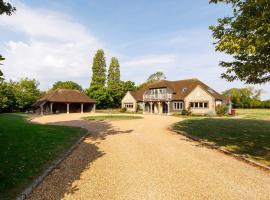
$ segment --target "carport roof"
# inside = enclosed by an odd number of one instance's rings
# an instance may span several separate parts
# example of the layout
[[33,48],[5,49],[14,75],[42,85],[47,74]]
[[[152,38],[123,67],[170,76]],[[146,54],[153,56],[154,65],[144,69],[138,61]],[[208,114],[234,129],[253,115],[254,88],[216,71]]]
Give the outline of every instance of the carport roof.
[[33,104],[33,106],[38,106],[46,102],[65,103],[95,103],[95,100],[94,100],[90,98],[84,93],[78,90],[68,89],[58,89],[51,92],[50,92]]

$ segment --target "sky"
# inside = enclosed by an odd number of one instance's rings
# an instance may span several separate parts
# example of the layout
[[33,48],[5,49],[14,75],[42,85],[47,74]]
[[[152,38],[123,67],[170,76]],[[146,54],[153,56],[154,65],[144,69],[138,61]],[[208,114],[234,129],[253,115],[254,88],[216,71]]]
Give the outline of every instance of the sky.
[[[18,80],[23,77],[34,78],[40,82],[40,89],[45,90],[50,88],[54,82],[59,81],[71,80],[77,82],[85,88],[89,87],[93,57],[96,51],[101,47],[105,52],[108,67],[111,57],[115,56],[119,59],[121,70],[121,79],[134,81],[137,85],[144,82],[150,74],[159,71],[164,72],[168,80],[175,80],[197,78],[216,90],[220,92],[233,87],[243,87],[247,85],[239,81],[229,82],[219,77],[225,70],[218,65],[220,60],[230,60],[229,56],[215,51],[209,26],[217,23],[217,18],[231,15],[231,8],[224,4],[217,5],[209,4],[207,0],[191,0],[187,1],[181,0],[138,0],[134,1],[128,0],[18,0],[9,0],[12,4],[16,6],[17,10],[15,15],[10,16],[0,15],[0,52],[6,59],[2,67],[6,79]],[[262,99],[270,99],[270,83],[262,85],[252,85],[257,89],[263,89]]]

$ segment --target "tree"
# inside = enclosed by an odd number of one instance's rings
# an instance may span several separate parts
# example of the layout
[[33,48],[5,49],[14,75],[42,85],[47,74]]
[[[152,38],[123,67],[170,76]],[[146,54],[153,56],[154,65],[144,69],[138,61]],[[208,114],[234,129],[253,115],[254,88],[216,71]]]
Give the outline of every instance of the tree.
[[139,90],[150,83],[157,81],[163,80],[167,79],[166,78],[165,74],[162,72],[158,72],[151,74],[145,82],[141,84],[137,87],[137,90]]
[[[4,79],[3,77],[3,73],[0,68],[0,81]],[[1,56],[3,55],[0,55],[0,61],[2,61],[6,59]],[[1,62],[0,65],[2,65]],[[1,84],[1,83],[0,82],[0,84]]]
[[14,12],[15,14],[16,8],[14,7],[9,3],[5,2],[2,0],[0,0],[0,15],[5,14],[10,16],[10,14],[11,16]]
[[82,91],[82,87],[78,84],[72,81],[58,81],[54,83],[52,89],[52,90],[61,89],[73,89],[77,90]]
[[39,83],[34,79],[23,78],[18,82],[10,82],[15,98],[15,102],[14,109],[21,111],[24,111],[30,108],[31,105],[39,98],[40,98],[41,94],[40,90],[38,89]]
[[[15,14],[16,8],[14,7],[9,3],[5,2],[2,0],[0,0],[0,15],[5,14],[9,15],[9,16],[13,14],[14,12]],[[0,81],[3,80],[3,74],[1,70],[0,71]],[[0,53],[0,61],[6,60],[5,59]],[[1,62],[0,65],[2,65]]]
[[257,107],[257,108],[261,106],[260,96],[262,91],[260,90],[256,90],[252,87],[247,87],[243,88],[234,88],[227,90],[224,92],[223,93],[224,96],[230,97],[234,107],[239,108],[253,108]]
[[[92,77],[89,89],[86,90],[86,93],[91,97],[96,100],[96,104],[98,108],[102,108],[108,103],[108,99],[104,98],[108,96],[108,92],[105,86],[106,82],[106,63],[104,53],[105,52],[101,49],[99,49],[95,55],[93,59],[92,72]],[[110,98],[109,98],[110,100],[112,99]]]
[[102,49],[99,49],[95,55],[94,60],[93,58],[92,73],[92,78],[90,86],[90,88],[104,87],[106,83],[106,64],[104,52]]
[[113,57],[109,66],[108,75],[108,90],[109,94],[112,98],[111,107],[116,107],[120,105],[121,97],[121,93],[120,76],[120,66],[118,61],[117,58]]
[[147,80],[148,84],[150,82],[162,80],[165,80],[166,78],[165,74],[162,72],[157,72],[155,73],[150,75]]
[[126,94],[127,91],[135,91],[136,89],[135,83],[131,81],[121,81],[121,85],[122,97]]
[[113,57],[111,60],[111,62],[109,66],[108,75],[108,87],[112,89],[119,89],[120,81],[120,66],[117,58]]
[[270,0],[264,0],[210,0],[210,3],[222,3],[231,4],[233,11],[233,15],[229,17],[219,18],[217,26],[209,26],[213,33],[213,37],[218,41],[215,42],[216,50],[233,56],[233,61],[229,62],[221,61],[219,66],[226,68],[226,72],[221,75],[221,76],[229,81],[233,81],[238,79],[245,82],[254,84],[259,83],[264,83],[270,81],[270,14]]

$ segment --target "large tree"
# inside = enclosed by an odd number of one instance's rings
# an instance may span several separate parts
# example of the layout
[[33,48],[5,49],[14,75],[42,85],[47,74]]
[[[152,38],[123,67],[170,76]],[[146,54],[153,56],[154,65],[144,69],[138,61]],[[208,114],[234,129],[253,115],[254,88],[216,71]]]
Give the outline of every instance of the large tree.
[[[17,9],[10,4],[11,3],[5,2],[2,0],[0,0],[0,15],[5,14],[10,16],[11,15],[14,13],[15,13],[16,10]],[[2,65],[1,62],[2,61],[6,59],[0,54],[0,65]],[[0,71],[0,81],[3,80],[3,74],[1,70]]]
[[103,107],[107,104],[108,98],[108,91],[106,87],[106,64],[104,52],[102,49],[99,49],[95,55],[93,59],[92,70],[92,77],[89,89],[86,90],[86,91],[88,95],[96,100],[97,107],[100,108],[105,108]]
[[120,76],[120,66],[117,58],[113,57],[109,66],[108,75],[108,83],[107,83],[109,95],[112,97],[111,107],[116,107],[120,105],[121,98],[122,94],[121,93]]
[[[0,68],[0,80],[1,82],[4,78],[3,77],[3,73]],[[0,55],[0,62],[2,61],[6,59],[1,56],[3,55]],[[2,64],[0,63],[0,67]],[[0,82],[0,84],[1,84],[1,83]]]
[[230,98],[232,102],[234,107],[239,108],[245,108],[260,107],[261,103],[260,98],[262,91],[260,90],[256,90],[252,87],[247,87],[243,88],[232,88],[223,92],[223,95]]
[[16,102],[16,104],[15,108],[20,111],[24,111],[30,108],[33,103],[36,102],[36,101],[39,97],[40,99],[41,93],[39,89],[38,90],[39,82],[34,79],[22,78],[20,81],[12,83],[13,90]]
[[2,0],[0,0],[0,15],[4,14],[8,15],[12,15],[16,10],[17,9],[10,4],[11,3],[5,2]]
[[95,55],[93,59],[92,72],[92,77],[91,81],[90,88],[95,88],[104,87],[106,83],[106,64],[104,52],[102,49],[99,49]]
[[61,89],[73,89],[77,90],[82,91],[82,87],[78,84],[72,81],[58,81],[54,83],[52,89],[52,90]]
[[157,72],[152,74],[148,77],[147,82],[152,82],[161,80],[165,80],[166,78],[165,74],[162,72],[158,72],[160,71]]
[[270,6],[270,0],[210,0],[210,3],[225,3],[231,5],[233,11],[232,16],[221,18],[218,19],[218,24],[214,26],[210,26],[211,31],[212,29],[214,39],[216,39],[215,45],[217,51],[223,52],[227,54],[232,55],[233,59],[232,61],[221,61],[220,64],[222,67],[226,68],[226,72],[221,75],[221,76],[229,81],[237,80],[237,79],[245,82],[254,84],[259,83],[264,83],[270,81]]
[[114,90],[114,89],[118,89],[120,84],[120,66],[117,58],[113,57],[111,60],[111,62],[109,66],[108,75],[108,87]]

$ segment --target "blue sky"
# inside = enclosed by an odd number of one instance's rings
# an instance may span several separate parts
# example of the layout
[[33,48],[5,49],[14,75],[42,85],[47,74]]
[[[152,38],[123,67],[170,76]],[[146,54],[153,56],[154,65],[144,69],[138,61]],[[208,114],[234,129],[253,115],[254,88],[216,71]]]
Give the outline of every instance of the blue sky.
[[[104,48],[108,65],[111,57],[115,56],[119,59],[121,67],[121,79],[126,80],[133,80],[138,84],[144,81],[152,72],[163,71],[169,80],[187,79],[196,77],[220,92],[232,87],[241,87],[245,85],[239,81],[229,83],[219,77],[223,69],[217,65],[220,60],[229,59],[226,55],[214,51],[213,41],[208,26],[216,23],[216,18],[231,14],[230,8],[225,5],[209,5],[208,1],[198,0],[181,1],[171,0],[126,1],[122,0],[75,0],[45,0],[31,0],[12,1],[17,6],[17,14],[10,17],[0,16],[0,51],[7,59],[3,68],[6,78],[16,80],[22,77],[36,78],[40,83],[41,89],[48,89],[56,80],[74,80],[84,87],[88,87],[91,74],[90,68],[93,56],[98,48]],[[270,84],[254,86],[264,90],[263,99],[270,98]]]

